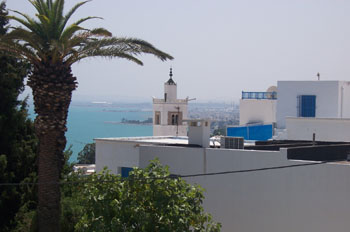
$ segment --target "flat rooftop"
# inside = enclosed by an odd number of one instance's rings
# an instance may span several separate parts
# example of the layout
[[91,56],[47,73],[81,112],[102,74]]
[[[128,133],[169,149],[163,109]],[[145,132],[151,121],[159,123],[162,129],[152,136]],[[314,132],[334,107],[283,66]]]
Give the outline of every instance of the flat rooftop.
[[[150,144],[161,145],[174,146],[195,147],[201,147],[201,146],[193,144],[189,144],[188,141],[188,137],[186,136],[147,136],[143,137],[130,137],[108,138],[97,138],[93,140],[97,141],[101,141],[130,142],[134,143],[136,142],[142,144]],[[212,146],[214,146],[214,141],[216,147],[220,147],[220,142],[215,139],[211,139],[210,144]],[[254,143],[248,142],[244,144],[247,145],[251,145]]]
[[167,144],[171,145],[173,144],[184,145],[188,145],[188,137],[186,136],[147,136],[143,137],[129,137],[109,138],[97,138],[93,140],[98,141],[112,141],[135,142],[149,144]]
[[[295,140],[275,140],[271,141],[244,141],[244,150],[255,150],[278,151],[282,148],[287,149],[288,159],[295,160],[322,161],[347,161],[350,157],[350,143],[344,142],[309,141]],[[117,142],[135,143],[142,144],[166,146],[193,147],[201,147],[200,145],[192,144],[188,144],[188,136],[146,136],[142,137],[100,138],[93,139],[96,141]],[[220,142],[216,139],[211,139],[210,144],[213,149],[215,141],[215,148],[220,148]]]

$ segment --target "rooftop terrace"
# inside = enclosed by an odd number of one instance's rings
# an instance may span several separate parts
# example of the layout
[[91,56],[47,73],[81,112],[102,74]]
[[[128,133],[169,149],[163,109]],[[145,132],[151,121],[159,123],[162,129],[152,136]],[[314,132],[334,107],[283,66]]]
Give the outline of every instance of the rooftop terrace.
[[277,92],[246,92],[242,91],[242,99],[261,99],[276,100],[277,98]]
[[[287,148],[287,155],[288,159],[297,160],[320,161],[347,161],[350,155],[350,143],[342,142],[307,141],[299,140],[273,140],[271,141],[258,141],[254,142],[250,141],[245,141],[244,146],[244,150],[253,150],[278,151],[282,148]],[[151,144],[163,146],[197,147],[201,147],[200,145],[192,144],[188,144],[188,136],[181,136],[177,137],[173,136],[149,136],[145,137],[134,137],[112,138],[97,138],[96,141],[127,142],[148,145],[146,144],[152,145]],[[211,141],[211,148],[215,148],[222,149],[217,141],[215,141],[215,147],[213,141]]]

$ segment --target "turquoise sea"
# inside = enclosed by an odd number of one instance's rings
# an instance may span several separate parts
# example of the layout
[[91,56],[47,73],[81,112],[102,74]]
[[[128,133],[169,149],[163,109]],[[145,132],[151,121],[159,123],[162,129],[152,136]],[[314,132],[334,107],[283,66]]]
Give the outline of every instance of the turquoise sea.
[[[72,145],[73,154],[70,161],[75,161],[79,152],[83,149],[84,145],[88,143],[92,143],[94,138],[117,137],[125,137],[148,136],[152,136],[152,125],[148,124],[147,125],[141,124],[121,124],[122,117],[129,120],[138,120],[142,121],[152,117],[151,104],[128,104],[122,103],[118,104],[114,103],[113,104],[101,103],[72,103],[69,109],[68,121],[67,125],[68,131],[66,132],[67,142],[67,147]],[[34,118],[33,106],[29,106],[29,112],[32,118]]]

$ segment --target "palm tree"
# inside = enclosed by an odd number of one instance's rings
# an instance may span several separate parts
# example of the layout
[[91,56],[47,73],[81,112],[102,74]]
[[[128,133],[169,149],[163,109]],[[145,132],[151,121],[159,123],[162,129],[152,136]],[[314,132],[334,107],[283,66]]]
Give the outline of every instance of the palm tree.
[[32,65],[32,71],[28,79],[28,84],[32,89],[36,115],[35,124],[36,135],[39,139],[38,182],[38,223],[40,231],[60,231],[59,221],[60,211],[60,195],[59,180],[63,157],[63,151],[66,145],[65,135],[68,109],[71,101],[72,92],[77,86],[77,80],[72,73],[71,66],[76,62],[88,57],[118,57],[128,59],[142,66],[142,62],[136,56],[140,54],[145,53],[154,55],[162,61],[173,58],[169,55],[159,50],[149,43],[140,39],[128,38],[117,38],[104,28],[88,29],[81,27],[82,23],[99,17],[85,17],[69,25],[68,21],[77,9],[89,1],[84,1],[77,4],[66,14],[64,14],[64,0],[28,0],[35,8],[37,12],[35,19],[23,13],[16,11],[17,16],[9,16],[9,18],[18,22],[23,27],[15,27],[6,35],[0,38],[0,49],[15,56],[28,60]]

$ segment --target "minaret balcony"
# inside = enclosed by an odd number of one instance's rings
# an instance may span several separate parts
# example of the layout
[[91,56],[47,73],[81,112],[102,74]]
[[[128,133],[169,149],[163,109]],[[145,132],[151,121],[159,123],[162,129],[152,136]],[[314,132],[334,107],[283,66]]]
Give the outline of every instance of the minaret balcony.
[[180,99],[172,100],[168,99],[165,103],[165,100],[163,99],[158,99],[154,98],[153,101],[153,103],[157,104],[166,103],[187,103],[188,101],[188,99]]

